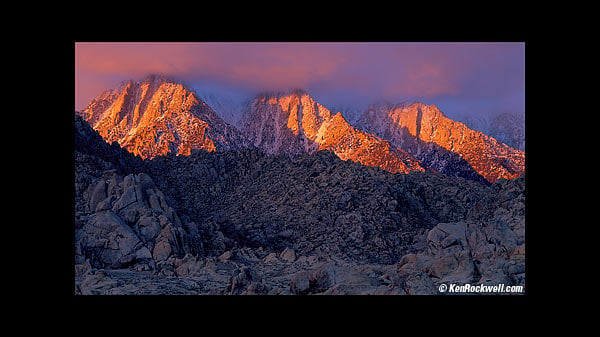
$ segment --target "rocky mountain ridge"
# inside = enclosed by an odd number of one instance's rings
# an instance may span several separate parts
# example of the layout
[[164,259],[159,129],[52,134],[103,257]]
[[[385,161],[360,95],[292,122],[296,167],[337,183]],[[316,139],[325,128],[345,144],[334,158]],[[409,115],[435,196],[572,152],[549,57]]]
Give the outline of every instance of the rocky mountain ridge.
[[425,171],[418,161],[404,151],[393,147],[386,141],[359,130],[350,125],[339,112],[335,114],[314,100],[305,91],[297,90],[289,94],[262,95],[256,98],[247,109],[240,122],[241,131],[247,136],[254,146],[268,154],[281,155],[295,155],[325,150],[331,151],[342,160],[351,160],[367,166],[379,167],[393,173],[399,172],[406,173],[413,171]]
[[[179,155],[190,155],[193,150],[221,151],[257,148],[268,154],[294,156],[324,150],[331,151],[344,160],[350,160],[396,173],[431,170],[450,176],[456,176],[486,184],[492,183],[499,178],[513,179],[524,173],[524,152],[514,149],[447,117],[434,106],[416,102],[397,104],[380,104],[367,109],[353,126],[339,112],[335,113],[317,102],[303,90],[281,93],[260,94],[246,104],[237,128],[227,123],[193,91],[178,82],[159,76],[150,76],[139,82],[131,81],[123,83],[119,89],[107,91],[94,100],[79,114],[94,127],[107,142],[117,141],[124,148],[142,158],[152,158],[173,152]],[[238,114],[231,111],[232,105],[208,94],[215,107],[231,121]]]
[[373,106],[367,110],[357,123],[358,127],[390,141],[392,145],[403,149],[418,159],[425,165],[445,174],[459,176],[469,179],[477,180],[477,174],[492,184],[499,178],[512,179],[524,174],[525,153],[500,142],[480,132],[468,128],[465,124],[449,119],[434,105],[427,105],[420,102],[407,102],[402,104]]

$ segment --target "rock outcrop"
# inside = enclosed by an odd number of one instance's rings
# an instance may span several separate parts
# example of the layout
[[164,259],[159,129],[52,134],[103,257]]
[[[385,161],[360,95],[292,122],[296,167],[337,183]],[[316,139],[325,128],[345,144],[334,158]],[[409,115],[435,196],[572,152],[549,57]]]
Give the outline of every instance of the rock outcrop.
[[427,242],[427,248],[419,253],[405,255],[397,265],[392,277],[394,281],[393,286],[401,288],[410,294],[431,293],[431,287],[437,288],[438,284],[461,283],[494,285],[499,284],[525,286],[525,259],[524,178],[519,178],[512,181],[503,180],[492,186],[498,193],[495,199],[482,201],[497,205],[488,212],[475,212],[472,217],[465,221],[438,224],[420,239]]
[[97,179],[92,179],[83,193],[84,205],[77,205],[80,210],[76,214],[76,262],[88,261],[96,268],[117,268],[132,267],[145,270],[157,270],[172,258],[181,257],[186,253],[199,253],[202,248],[202,243],[187,232],[177,214],[169,205],[163,193],[157,189],[152,180],[146,173],[132,174],[122,177],[114,171],[107,171]]

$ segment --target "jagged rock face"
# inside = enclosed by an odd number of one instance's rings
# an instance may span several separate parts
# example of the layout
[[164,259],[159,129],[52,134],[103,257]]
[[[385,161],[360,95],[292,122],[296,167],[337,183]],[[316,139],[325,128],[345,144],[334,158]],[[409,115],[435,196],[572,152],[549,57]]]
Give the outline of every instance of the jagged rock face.
[[76,177],[80,177],[79,172],[92,170],[99,171],[114,169],[121,174],[126,174],[140,170],[143,165],[143,160],[120,147],[117,142],[110,144],[106,143],[100,135],[86,122],[81,117],[76,115],[75,118],[75,141]]
[[200,100],[196,94],[181,84],[170,81],[163,77],[150,76],[139,82],[131,81],[123,84],[119,89],[107,91],[91,102],[80,114],[109,143],[116,141],[125,149],[145,159],[173,152],[179,155],[189,155],[193,149],[201,149],[209,151],[238,149],[245,146],[244,137],[233,127],[222,120],[210,107]]
[[[462,176],[469,179],[469,169],[459,160],[463,158],[474,171],[491,183],[500,178],[513,179],[524,173],[525,153],[500,142],[480,132],[468,128],[465,124],[449,119],[434,105],[428,105],[421,103],[404,103],[397,105],[384,105],[368,109],[357,123],[358,127],[390,141],[392,145],[402,148],[438,171],[451,175]],[[432,150],[441,153],[434,156],[438,158],[438,164],[432,156]],[[452,152],[461,158],[452,157]]]
[[307,94],[301,91],[295,91],[290,94],[284,95],[263,95],[258,97],[250,103],[240,123],[241,130],[255,146],[269,154],[278,154],[296,155],[304,153],[313,153],[319,150],[330,150],[343,160],[352,160],[367,166],[375,166],[394,173],[398,172],[407,173],[413,171],[424,171],[418,161],[403,150],[394,148],[388,142],[353,127],[342,117],[341,113],[333,114],[327,108],[316,102]]

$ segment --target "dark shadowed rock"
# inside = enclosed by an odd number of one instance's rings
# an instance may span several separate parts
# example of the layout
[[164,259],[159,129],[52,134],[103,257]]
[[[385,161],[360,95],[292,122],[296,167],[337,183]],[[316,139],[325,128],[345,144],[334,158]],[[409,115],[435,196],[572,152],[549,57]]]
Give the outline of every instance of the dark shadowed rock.
[[301,295],[308,294],[310,287],[310,282],[311,276],[309,272],[305,271],[301,271],[292,275],[290,282],[290,289],[294,294]]
[[82,283],[80,284],[79,289],[82,295],[102,295],[106,294],[109,290],[117,286],[118,282],[113,279],[107,274],[101,271],[87,273]]
[[103,211],[93,216],[81,230],[78,241],[82,251],[87,252],[91,258],[93,263],[98,263],[103,266],[108,266],[114,268],[119,268],[129,265],[137,259],[147,258],[143,244],[131,228],[123,222],[120,218],[110,211]]
[[233,295],[237,295],[242,294],[253,281],[259,281],[256,273],[250,268],[246,266],[242,266],[234,271],[234,274],[231,279],[228,288],[228,294]]
[[284,249],[280,255],[280,258],[285,261],[290,262],[294,262],[296,259],[296,255],[294,250],[289,248]]
[[102,180],[100,180],[95,186],[91,185],[90,187],[93,187],[90,197],[89,206],[90,206],[90,210],[96,210],[98,203],[106,199],[107,195],[106,188],[106,183]]

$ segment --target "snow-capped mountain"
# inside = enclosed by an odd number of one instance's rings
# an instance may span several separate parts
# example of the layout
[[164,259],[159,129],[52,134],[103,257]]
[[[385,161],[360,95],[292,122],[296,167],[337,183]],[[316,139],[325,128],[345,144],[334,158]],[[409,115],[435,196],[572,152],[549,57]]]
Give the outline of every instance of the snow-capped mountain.
[[86,108],[79,113],[108,143],[117,142],[129,151],[145,159],[173,152],[177,154],[189,155],[192,149],[202,149],[207,151],[240,149],[247,146],[247,142],[240,132],[221,118],[193,91],[188,89],[182,84],[161,76],[150,75],[142,80],[125,82],[117,89],[109,90],[90,102]]
[[305,92],[301,90],[296,90],[289,93],[267,94],[259,95],[247,105],[243,116],[239,124],[242,132],[255,146],[269,154],[280,154],[295,155],[303,153],[311,153],[321,150],[330,150],[343,160],[349,159],[367,166],[376,166],[391,172],[425,171],[417,160],[403,150],[395,148],[386,141],[355,128],[346,121],[340,112],[334,114],[328,109],[314,100]]
[[459,176],[469,179],[477,180],[477,174],[492,183],[500,178],[513,179],[524,173],[525,155],[523,151],[511,147],[478,131],[470,129],[463,123],[454,121],[447,117],[434,105],[427,105],[420,102],[406,102],[401,104],[373,106],[366,110],[357,123],[357,127],[389,141],[392,145],[403,149],[417,158],[424,166],[433,168],[437,171],[448,175]]

